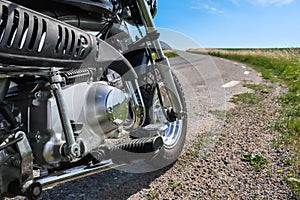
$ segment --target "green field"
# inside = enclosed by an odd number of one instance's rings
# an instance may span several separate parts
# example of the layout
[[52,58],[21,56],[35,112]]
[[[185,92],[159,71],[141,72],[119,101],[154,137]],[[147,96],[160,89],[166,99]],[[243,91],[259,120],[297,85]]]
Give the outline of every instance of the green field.
[[[279,98],[278,101],[282,103],[282,108],[280,111],[280,116],[274,128],[280,133],[275,145],[279,148],[283,147],[289,149],[292,157],[291,162],[299,173],[300,169],[300,48],[275,48],[273,49],[196,49],[190,49],[188,52],[204,54],[208,54],[212,56],[220,57],[236,61],[247,64],[261,73],[264,78],[273,82],[278,82],[288,87],[288,92]],[[300,196],[300,184],[296,182],[293,186],[296,191]]]

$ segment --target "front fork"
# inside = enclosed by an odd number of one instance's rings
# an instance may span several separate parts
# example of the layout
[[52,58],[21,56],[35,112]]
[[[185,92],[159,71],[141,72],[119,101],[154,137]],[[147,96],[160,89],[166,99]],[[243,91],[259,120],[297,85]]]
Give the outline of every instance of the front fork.
[[[156,39],[151,41],[153,47],[154,47],[157,60],[156,61],[157,63],[156,67],[160,73],[161,77],[164,81],[165,86],[171,91],[173,92],[175,97],[178,97],[173,101],[175,102],[172,102],[180,113],[184,112],[183,106],[183,102],[181,102],[178,90],[175,84],[175,82],[170,68],[170,64],[168,58],[166,57],[165,56],[160,43],[158,39]],[[147,34],[151,34],[153,32],[157,31],[150,11],[147,3],[146,0],[137,0],[137,4],[143,23],[144,26],[146,30]]]

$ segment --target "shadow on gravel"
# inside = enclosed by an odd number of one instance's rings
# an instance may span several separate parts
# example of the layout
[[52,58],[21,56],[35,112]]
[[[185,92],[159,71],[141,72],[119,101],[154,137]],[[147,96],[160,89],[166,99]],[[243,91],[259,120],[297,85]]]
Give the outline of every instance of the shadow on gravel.
[[134,194],[140,192],[141,190],[149,188],[151,182],[162,175],[173,166],[170,166],[153,172],[143,173],[129,173],[121,171],[114,169],[80,179],[63,184],[59,185],[55,187],[44,191],[40,199],[46,200],[51,199],[77,200],[95,200],[99,199],[123,200],[127,199]]

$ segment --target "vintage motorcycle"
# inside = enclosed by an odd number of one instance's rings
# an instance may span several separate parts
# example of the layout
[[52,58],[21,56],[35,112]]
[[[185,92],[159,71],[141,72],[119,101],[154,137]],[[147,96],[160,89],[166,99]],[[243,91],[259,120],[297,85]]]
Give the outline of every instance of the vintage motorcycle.
[[[153,20],[157,10],[157,0],[15,0],[11,1],[0,0],[0,191],[1,197],[25,196],[31,199],[38,199],[44,188],[140,160],[158,169],[171,164],[177,159],[183,148],[185,139],[187,122],[185,102],[180,83],[171,71],[169,61],[164,55],[159,39],[159,34],[154,25]],[[128,29],[129,25],[137,27],[138,33],[134,38]]]

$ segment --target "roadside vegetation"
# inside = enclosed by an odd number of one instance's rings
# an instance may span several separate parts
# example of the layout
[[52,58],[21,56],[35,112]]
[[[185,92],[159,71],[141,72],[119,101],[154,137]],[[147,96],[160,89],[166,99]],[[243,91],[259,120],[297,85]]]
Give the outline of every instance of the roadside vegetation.
[[[247,64],[261,73],[264,78],[273,82],[278,82],[288,87],[288,92],[279,98],[278,101],[282,103],[282,108],[275,127],[274,127],[279,133],[275,146],[279,147],[284,147],[290,150],[292,158],[290,163],[294,166],[299,176],[300,168],[300,48],[294,48],[284,49],[277,48],[279,49],[205,49],[207,50],[199,49],[191,49],[187,51],[194,53],[207,54],[214,56],[236,61]],[[234,98],[235,101],[251,99],[251,101],[259,101],[259,99],[253,98],[248,98],[253,94],[243,94]],[[300,182],[294,181],[291,185],[296,193],[300,196]],[[259,90],[264,93],[268,93],[268,88],[260,88],[260,86],[252,85],[248,85],[247,87]]]
[[177,51],[171,50],[165,50],[164,53],[166,57],[171,58],[176,57],[179,55],[175,52]]
[[[171,58],[178,57],[179,56],[176,51],[177,50],[164,50],[164,54],[167,58]],[[152,55],[152,59],[155,60],[157,59],[156,55],[154,52]]]

